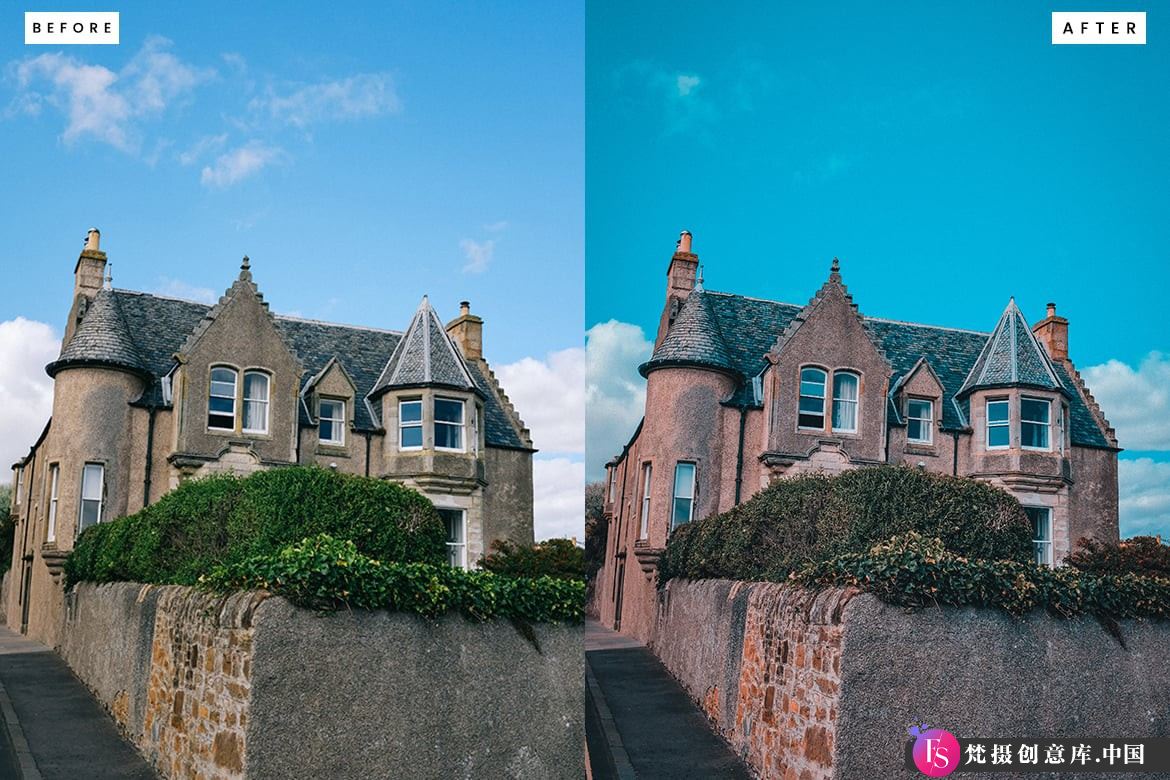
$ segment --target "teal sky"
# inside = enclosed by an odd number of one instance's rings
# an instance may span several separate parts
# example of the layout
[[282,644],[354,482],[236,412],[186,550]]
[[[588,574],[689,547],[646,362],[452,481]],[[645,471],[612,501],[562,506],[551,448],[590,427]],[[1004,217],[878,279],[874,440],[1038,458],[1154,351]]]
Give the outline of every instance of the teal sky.
[[[1094,389],[1122,436],[1126,459],[1149,458],[1156,469],[1170,461],[1170,406],[1160,378],[1170,378],[1170,317],[1165,299],[1170,289],[1170,150],[1164,138],[1170,119],[1170,49],[1153,10],[1147,46],[1052,46],[1049,6],[1014,2],[952,3],[641,3],[637,6],[598,0],[587,9],[587,328],[614,319],[653,333],[661,310],[667,264],[680,229],[692,230],[708,288],[803,304],[826,278],[833,255],[840,257],[845,281],[864,314],[990,331],[1011,295],[1033,323],[1051,300],[1069,320],[1072,358],[1081,369],[1101,365]],[[1150,526],[1170,534],[1170,498],[1164,485],[1140,510]],[[1134,10],[1124,3],[1061,5],[1062,10]],[[1150,483],[1170,483],[1168,465]]]

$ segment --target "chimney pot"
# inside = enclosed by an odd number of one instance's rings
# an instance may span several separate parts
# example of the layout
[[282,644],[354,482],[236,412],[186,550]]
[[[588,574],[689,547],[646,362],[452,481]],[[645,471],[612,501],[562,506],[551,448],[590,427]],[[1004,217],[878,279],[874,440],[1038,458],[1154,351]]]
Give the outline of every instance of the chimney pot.
[[1053,302],[1049,302],[1047,305],[1047,317],[1051,318],[1056,316],[1056,304]]
[[692,234],[688,231],[685,230],[681,232],[677,245],[676,252],[683,253],[691,253],[692,249]]
[[460,302],[460,312],[461,316],[468,316],[470,313],[470,302],[465,300]]
[[87,251],[100,251],[100,231],[95,227],[88,230],[84,249]]

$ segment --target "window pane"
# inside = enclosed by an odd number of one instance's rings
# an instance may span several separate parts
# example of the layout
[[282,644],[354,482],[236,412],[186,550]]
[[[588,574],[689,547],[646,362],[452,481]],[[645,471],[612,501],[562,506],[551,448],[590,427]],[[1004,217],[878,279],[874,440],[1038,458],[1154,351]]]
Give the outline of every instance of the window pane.
[[798,418],[798,423],[800,427],[822,429],[824,426],[824,415],[817,415],[801,413]]
[[846,373],[839,373],[834,376],[834,399],[856,401],[858,396],[858,378],[854,375]]
[[675,484],[675,497],[689,499],[693,497],[695,466],[690,463],[680,463],[676,465]]
[[1021,399],[1021,419],[1024,420],[1042,423],[1047,423],[1049,419],[1050,405],[1048,401],[1029,399]]
[[923,425],[921,421],[911,417],[908,421],[908,431],[907,435],[910,440],[920,440],[924,439],[923,430]]
[[236,378],[236,374],[233,369],[223,368],[214,368],[211,372],[211,381],[214,383],[228,383],[233,389],[233,395]]
[[455,544],[460,544],[464,543],[463,510],[439,509],[437,510],[444,522],[447,533],[447,542]]
[[99,519],[99,502],[95,501],[83,500],[81,509],[80,526],[79,531],[83,530],[97,523]]
[[441,421],[458,423],[462,423],[463,419],[463,402],[440,399],[436,399],[435,404],[435,417],[436,421]]
[[676,497],[674,500],[674,505],[672,521],[672,528],[686,523],[691,520],[691,513],[692,499],[688,498],[680,498]]
[[225,414],[230,417],[234,410],[234,401],[229,398],[223,398],[213,397],[209,399],[209,411],[213,413]]
[[928,419],[932,418],[932,405],[929,401],[915,400],[909,401],[909,416],[913,418]]
[[320,413],[320,417],[323,419],[327,418],[331,420],[342,420],[343,416],[341,412],[341,403],[333,400],[321,400],[319,405]]
[[99,501],[102,497],[103,466],[92,464],[87,464],[83,470],[82,499]]
[[802,392],[804,392],[804,385],[807,383],[810,389],[819,388],[821,396],[823,394],[823,390],[826,378],[825,372],[819,369],[811,368],[806,368],[801,370],[801,374]]
[[857,404],[851,401],[834,401],[833,412],[833,429],[840,430],[851,431],[856,430]]
[[234,399],[235,395],[235,387],[234,383],[213,382],[211,384],[210,395],[213,397],[221,397],[229,399]]
[[988,427],[988,446],[1009,446],[1009,428],[1005,426]]
[[409,426],[401,428],[400,435],[400,447],[422,447],[422,430],[421,426]]
[[799,408],[801,412],[814,413],[818,415],[822,415],[824,410],[824,403],[823,399],[817,398],[810,398],[802,396],[799,401]]
[[332,420],[323,416],[322,417],[319,424],[319,438],[323,441],[330,441],[334,440],[334,424]]
[[259,373],[250,373],[245,375],[245,398],[251,400],[264,401],[268,400],[268,392],[269,380],[267,375]]
[[444,448],[457,449],[462,449],[462,426],[440,423],[435,424],[435,446]]
[[227,416],[216,414],[209,414],[208,421],[208,427],[211,428],[231,430],[234,426],[234,417],[229,415]]
[[400,404],[400,422],[421,422],[422,418],[421,405],[421,401],[411,401],[409,402],[404,402]]
[[987,412],[988,420],[993,422],[998,421],[1007,422],[1009,418],[1008,415],[1008,401],[995,401],[987,403]]
[[1021,445],[1025,447],[1044,448],[1048,448],[1048,426],[1045,424],[1040,424],[1025,422],[1021,424]]
[[244,428],[255,431],[267,431],[267,401],[248,401],[245,403]]

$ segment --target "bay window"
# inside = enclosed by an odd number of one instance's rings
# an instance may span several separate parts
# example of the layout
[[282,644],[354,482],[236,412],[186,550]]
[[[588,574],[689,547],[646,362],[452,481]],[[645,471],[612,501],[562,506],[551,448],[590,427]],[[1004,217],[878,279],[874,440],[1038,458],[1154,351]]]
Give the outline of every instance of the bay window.
[[1045,399],[1021,397],[1020,417],[1021,447],[1028,449],[1046,450],[1050,449],[1050,430],[1051,402]]
[[443,450],[464,451],[464,419],[465,405],[463,401],[445,398],[436,398],[434,402],[434,426],[435,448]]

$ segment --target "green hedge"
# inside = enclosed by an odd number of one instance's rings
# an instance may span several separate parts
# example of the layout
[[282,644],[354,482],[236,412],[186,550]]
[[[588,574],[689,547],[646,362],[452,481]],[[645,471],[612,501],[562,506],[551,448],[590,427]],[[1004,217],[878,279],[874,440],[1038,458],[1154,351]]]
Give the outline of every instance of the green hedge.
[[295,541],[320,533],[353,540],[360,552],[383,561],[443,564],[446,559],[445,528],[429,500],[419,493],[398,483],[342,474],[316,467],[292,467],[258,472],[247,477],[217,476],[186,482],[140,513],[91,527],[82,534],[65,565],[67,583],[121,581],[191,585],[217,565],[236,563],[255,555],[270,554]]
[[1103,543],[1090,538],[1080,539],[1075,550],[1066,558],[1065,563],[1084,571],[1102,574],[1116,574],[1129,573],[1159,576],[1170,578],[1170,545],[1163,544],[1158,538],[1151,536],[1137,536],[1115,543]]
[[1132,574],[1093,574],[1069,567],[1054,568],[1016,561],[970,559],[948,551],[941,540],[911,532],[879,544],[864,553],[850,553],[807,565],[790,578],[806,587],[855,586],[890,603],[915,608],[937,605],[997,607],[1017,616],[1041,608],[1061,617],[1089,614],[1102,617],[1170,619],[1170,578]]
[[339,608],[386,609],[432,616],[455,610],[478,622],[494,618],[510,618],[536,622],[581,622],[584,605],[584,581],[545,576],[534,578],[513,578],[486,571],[470,571],[426,563],[386,563],[361,553],[355,543],[322,533],[272,553],[254,556],[242,561],[218,567],[200,580],[200,587],[220,591],[243,589],[266,589],[304,607],[319,610],[334,610]]
[[562,538],[548,540],[531,545],[519,545],[506,540],[497,540],[492,543],[492,552],[480,560],[480,567],[498,574],[514,577],[533,577],[548,576],[564,579],[585,579],[584,551],[571,540]]
[[1005,491],[973,479],[941,475],[910,467],[881,466],[847,471],[837,476],[809,475],[778,481],[738,507],[680,527],[671,536],[659,564],[659,583],[674,577],[781,581],[801,566],[843,554],[863,552],[882,539],[911,531],[943,539],[949,552],[974,558],[1032,561],[1031,527],[1019,503]]

